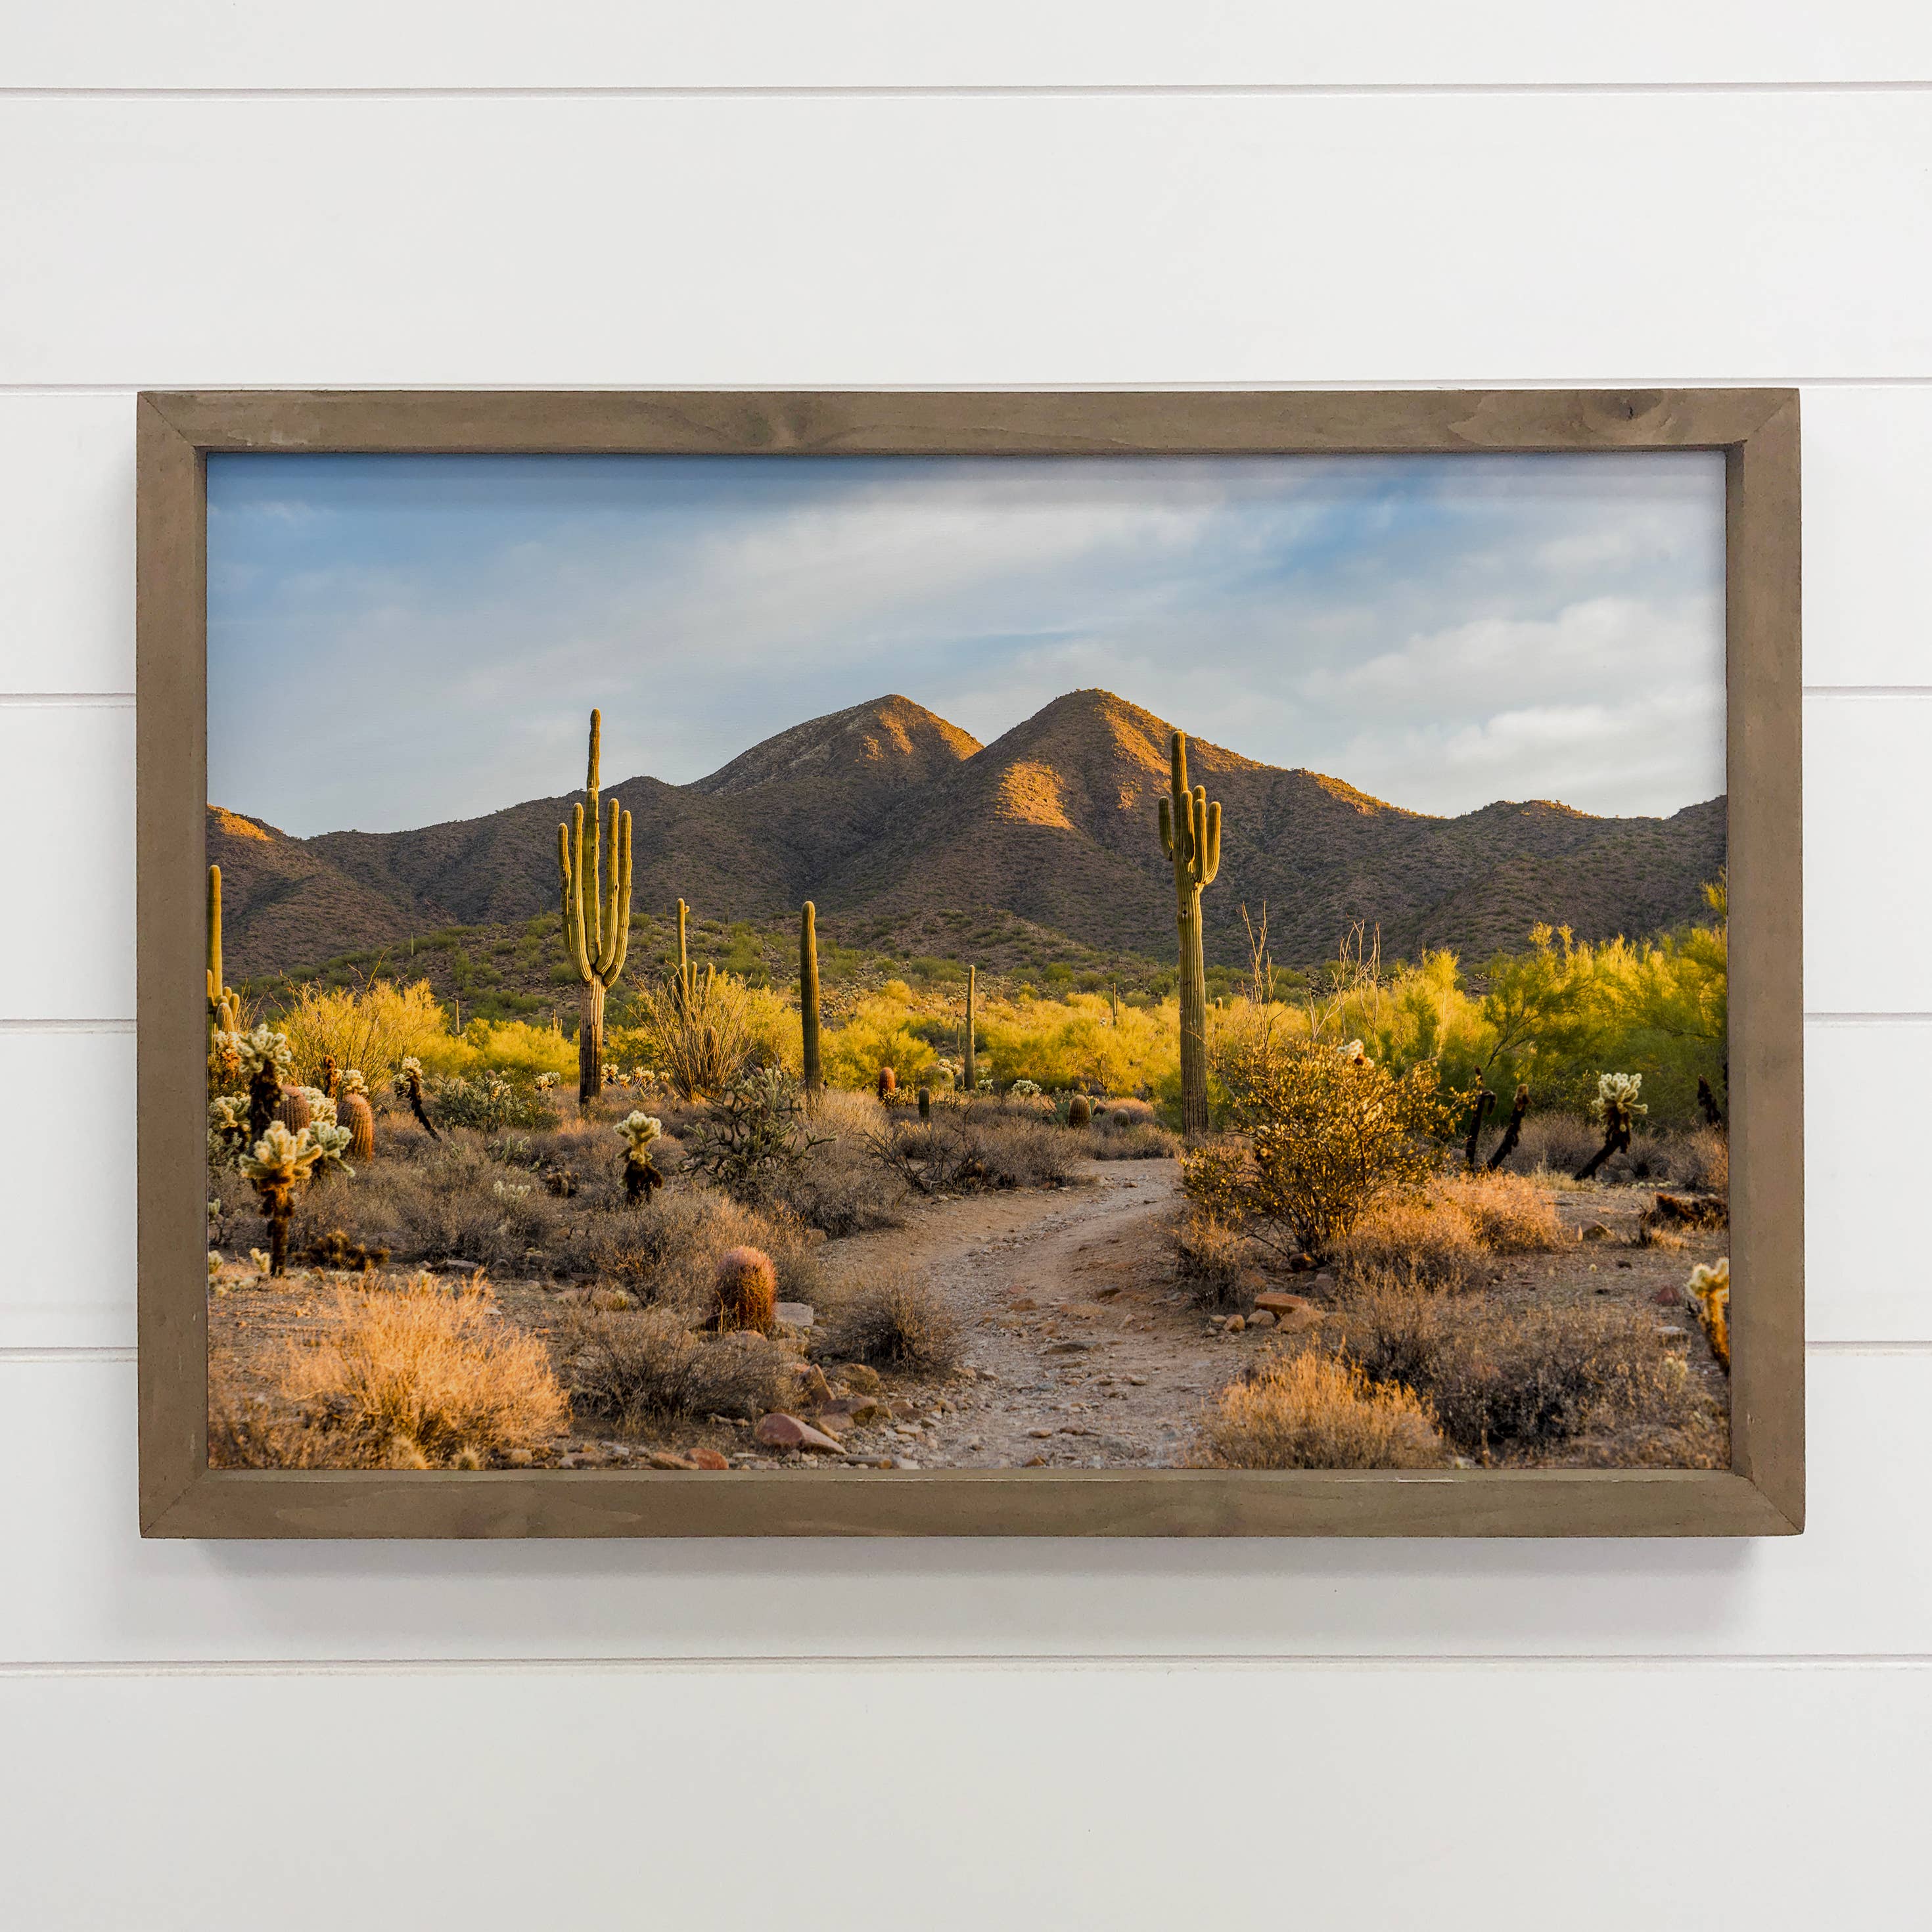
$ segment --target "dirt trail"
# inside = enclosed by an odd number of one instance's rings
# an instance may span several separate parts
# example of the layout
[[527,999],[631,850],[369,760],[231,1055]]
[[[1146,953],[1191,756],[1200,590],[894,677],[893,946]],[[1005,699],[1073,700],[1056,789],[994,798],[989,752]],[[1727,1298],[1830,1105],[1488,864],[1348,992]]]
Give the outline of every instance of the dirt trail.
[[934,1285],[964,1325],[966,1377],[924,1397],[907,1388],[922,1414],[891,1429],[854,1431],[848,1441],[854,1454],[901,1455],[923,1467],[1017,1466],[1038,1460],[1056,1466],[1172,1466],[1186,1459],[1202,1402],[1239,1369],[1239,1348],[1204,1330],[1201,1315],[1174,1280],[1169,1230],[1179,1195],[1178,1165],[1170,1161],[1084,1163],[1084,1186],[1045,1193],[1018,1192],[934,1203],[903,1229],[832,1244],[824,1257],[832,1280],[890,1264],[909,1265]]

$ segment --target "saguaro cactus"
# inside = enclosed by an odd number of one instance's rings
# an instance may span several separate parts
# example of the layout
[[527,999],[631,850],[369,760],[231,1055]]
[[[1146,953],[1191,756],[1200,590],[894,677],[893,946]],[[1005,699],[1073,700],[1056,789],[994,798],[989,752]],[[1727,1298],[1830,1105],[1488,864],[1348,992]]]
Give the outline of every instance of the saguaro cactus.
[[217,1031],[238,1031],[238,1007],[234,994],[224,982],[222,936],[222,891],[220,870],[218,864],[208,867],[206,993],[209,1020]]
[[820,986],[815,929],[815,905],[810,901],[804,902],[801,914],[800,950],[800,995],[802,1035],[802,1083],[808,1100],[815,1098],[823,1088],[820,1044]]
[[609,803],[606,837],[610,848],[610,880],[607,892],[602,880],[598,837],[601,712],[590,713],[585,804],[573,805],[571,824],[559,826],[558,842],[563,933],[566,952],[581,982],[580,1011],[580,1107],[586,1107],[602,1093],[604,1079],[603,1043],[604,995],[622,974],[628,948],[632,882],[632,817],[614,797]]
[[976,1043],[976,967],[969,966],[963,1040],[962,1086],[969,1096],[977,1091]]
[[1206,1038],[1206,998],[1201,892],[1217,877],[1220,852],[1221,807],[1208,800],[1204,786],[1189,786],[1184,734],[1176,730],[1171,739],[1171,789],[1159,805],[1162,850],[1174,866],[1180,959],[1180,1046],[1184,1134],[1190,1137],[1204,1133],[1209,1126]]
[[682,1012],[688,1016],[694,1004],[695,992],[694,974],[688,957],[688,908],[681,898],[677,903],[678,956],[677,994]]

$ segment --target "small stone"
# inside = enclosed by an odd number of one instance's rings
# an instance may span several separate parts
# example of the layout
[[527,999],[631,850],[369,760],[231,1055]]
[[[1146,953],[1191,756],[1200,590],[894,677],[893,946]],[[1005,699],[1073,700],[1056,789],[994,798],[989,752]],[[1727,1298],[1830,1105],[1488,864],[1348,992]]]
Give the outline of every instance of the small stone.
[[1135,1387],[1144,1387],[1147,1385],[1148,1379],[1144,1375],[1130,1375],[1126,1378],[1130,1384]]
[[694,1461],[674,1451],[662,1449],[649,1450],[646,1458],[649,1466],[656,1469],[675,1471],[693,1471],[698,1466]]
[[1016,1312],[1034,1311],[1039,1305],[1034,1298],[1026,1296],[1019,1296],[1010,1299],[1007,1304],[1008,1310]]
[[1306,1310],[1311,1305],[1304,1298],[1276,1291],[1268,1291],[1256,1295],[1254,1304],[1256,1311],[1276,1316]]
[[1043,1352],[1051,1354],[1070,1354],[1089,1352],[1095,1346],[1089,1341],[1074,1340],[1060,1342],[1049,1345]]
[[1247,1327],[1256,1330],[1273,1328],[1276,1324],[1276,1316],[1270,1311],[1258,1310],[1247,1318]]
[[1042,1455],[1036,1455],[1021,1466],[1027,1468],[1038,1468],[1048,1466],[1047,1459]]
[[782,1325],[797,1328],[810,1328],[814,1325],[815,1313],[812,1306],[802,1303],[781,1301],[775,1304],[774,1314],[776,1320]]
[[754,1430],[754,1439],[765,1446],[820,1454],[842,1454],[842,1446],[834,1438],[790,1415],[776,1411],[760,1418]]
[[892,1465],[894,1468],[900,1470],[918,1470],[921,1466],[916,1460],[902,1457],[895,1459]]
[[700,1470],[716,1471],[728,1469],[730,1465],[723,1453],[712,1448],[704,1447],[694,1449],[691,1452],[690,1460],[694,1468]]
[[880,1378],[875,1370],[866,1364],[855,1362],[841,1365],[836,1372],[850,1390],[858,1392],[876,1393],[880,1387]]
[[861,1394],[837,1399],[826,1405],[818,1413],[820,1426],[835,1431],[842,1426],[863,1426],[884,1420],[888,1412],[875,1396]]
[[797,1383],[796,1396],[800,1402],[814,1406],[830,1401],[831,1389],[822,1370],[814,1364],[800,1364],[795,1366],[794,1372]]
[[1043,1428],[1036,1428],[1028,1431],[1029,1435],[1033,1438],[1042,1439],[1050,1438],[1054,1432],[1052,1430]]
[[1587,1242],[1606,1240],[1612,1238],[1612,1232],[1608,1226],[1600,1222],[1590,1224],[1582,1229],[1580,1239]]
[[1656,1305],[1667,1307],[1674,1307],[1682,1305],[1682,1292],[1674,1286],[1666,1286],[1657,1292],[1652,1299]]
[[1246,1326],[1246,1319],[1242,1315],[1238,1313],[1227,1318],[1225,1324],[1225,1332],[1230,1334],[1239,1334],[1244,1332]]

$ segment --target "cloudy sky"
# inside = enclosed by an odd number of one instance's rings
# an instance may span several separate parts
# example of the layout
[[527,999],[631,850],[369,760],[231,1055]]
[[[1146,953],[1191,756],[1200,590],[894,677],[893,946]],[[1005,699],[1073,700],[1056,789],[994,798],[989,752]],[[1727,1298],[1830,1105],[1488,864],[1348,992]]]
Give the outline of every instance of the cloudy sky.
[[1667,813],[1724,790],[1722,459],[1688,454],[1435,458],[965,459],[215,456],[209,460],[209,798],[296,832],[412,827],[578,786],[587,711],[602,707],[606,784],[642,773],[688,782],[780,729],[862,700],[898,692],[989,742],[1062,692],[1099,685],[1247,757],[1324,772],[1406,807],[1451,814],[1502,798],[1552,797],[1594,813]]

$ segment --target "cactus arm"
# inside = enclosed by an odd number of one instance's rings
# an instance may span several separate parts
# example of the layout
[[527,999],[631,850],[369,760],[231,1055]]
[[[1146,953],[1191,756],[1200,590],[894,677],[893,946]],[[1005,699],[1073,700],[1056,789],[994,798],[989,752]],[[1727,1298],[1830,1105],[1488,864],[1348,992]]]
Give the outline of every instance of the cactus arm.
[[573,966],[580,979],[586,980],[590,977],[590,961],[586,953],[584,912],[584,818],[581,805],[573,806],[572,825],[567,833],[560,827],[560,832],[574,855],[567,856],[569,866],[564,909],[565,942]]
[[615,797],[609,802],[606,842],[610,854],[609,889],[600,895],[598,942],[595,949],[595,970],[607,986],[610,983],[611,970],[616,953],[616,917],[621,887],[620,804]]
[[614,800],[611,818],[612,881],[610,920],[605,939],[605,956],[598,974],[607,988],[615,983],[622,974],[627,955],[630,916],[632,866],[632,816],[627,811],[620,814]]
[[1217,875],[1220,858],[1220,843],[1222,808],[1219,801],[1210,802],[1207,812],[1205,849],[1199,868],[1201,882],[1204,886],[1213,884]]
[[601,712],[593,710],[591,716],[586,770],[585,847],[580,848],[578,864],[584,902],[584,952],[592,970],[602,952],[603,902],[600,842],[601,813],[598,768],[601,737]]
[[207,939],[206,992],[211,1013],[220,1004],[224,991],[223,973],[221,874],[218,865],[210,865],[208,869],[207,903],[208,935]]
[[1174,856],[1173,822],[1172,802],[1168,796],[1162,796],[1159,801],[1159,816],[1160,842],[1163,855],[1171,861]]

